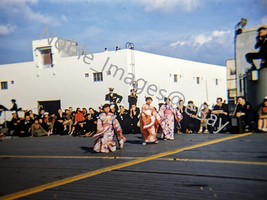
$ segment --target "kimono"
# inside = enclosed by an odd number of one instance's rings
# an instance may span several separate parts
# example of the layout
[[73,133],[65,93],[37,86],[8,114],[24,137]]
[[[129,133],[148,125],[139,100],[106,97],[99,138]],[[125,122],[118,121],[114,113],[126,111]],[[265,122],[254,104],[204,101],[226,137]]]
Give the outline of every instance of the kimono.
[[[158,129],[157,120],[157,113],[155,109],[151,105],[145,104],[142,106],[142,110],[140,122],[140,130],[143,137],[144,143],[156,143],[157,141],[157,127]],[[150,110],[151,112],[150,116],[146,114],[146,110],[147,111]]]
[[182,117],[181,113],[177,110],[170,104],[163,104],[160,108],[159,113],[160,119],[160,123],[162,130],[164,139],[169,139],[173,140],[174,138],[175,119],[178,123],[179,123],[182,118]]
[[93,137],[97,138],[94,145],[93,150],[96,152],[100,152],[107,153],[116,151],[116,144],[114,140],[113,141],[114,135],[114,130],[120,145],[120,148],[123,148],[123,145],[126,140],[127,139],[123,136],[121,127],[116,117],[117,116],[112,113],[101,113],[97,121],[97,132]]

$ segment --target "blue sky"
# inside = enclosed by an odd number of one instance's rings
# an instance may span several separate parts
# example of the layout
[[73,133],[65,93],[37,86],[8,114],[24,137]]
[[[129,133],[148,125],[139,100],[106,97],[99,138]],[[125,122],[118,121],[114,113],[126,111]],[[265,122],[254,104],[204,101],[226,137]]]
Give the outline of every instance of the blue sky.
[[32,61],[32,40],[39,39],[42,31],[47,27],[49,31],[57,36],[67,39],[72,39],[76,41],[81,45],[86,47],[86,51],[94,53],[100,52],[107,48],[110,50],[114,50],[116,46],[124,49],[126,42],[133,42],[136,50],[190,60],[213,64],[224,65],[226,60],[233,58],[234,46],[233,42],[234,28],[235,24],[239,22],[242,17],[248,18],[248,23],[246,28],[256,28],[261,25],[267,24],[267,0],[221,0],[0,0],[0,64],[23,62]]

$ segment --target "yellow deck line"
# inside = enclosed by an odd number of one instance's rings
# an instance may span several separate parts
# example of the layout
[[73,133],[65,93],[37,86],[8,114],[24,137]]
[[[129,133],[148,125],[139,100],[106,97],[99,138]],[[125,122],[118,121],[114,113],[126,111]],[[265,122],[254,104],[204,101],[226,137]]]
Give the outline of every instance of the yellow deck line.
[[197,162],[214,163],[231,164],[235,164],[248,165],[252,165],[267,166],[267,162],[261,162],[245,161],[228,160],[217,160],[201,159],[194,159],[178,158],[160,158],[160,160],[176,161],[181,162]]
[[[142,159],[146,157],[130,157],[110,156],[36,156],[28,155],[30,156],[12,155],[0,155],[0,158],[12,158],[39,159],[114,159],[129,160],[133,160]],[[197,159],[179,158],[159,158],[156,160],[170,161],[189,162],[201,162],[214,163],[233,164],[253,165],[267,166],[267,162],[261,162],[247,161],[227,160],[222,160],[202,159]]]
[[31,159],[123,159],[127,160],[136,159],[141,159],[145,157],[129,157],[111,156],[51,156],[43,155],[45,156],[31,155],[0,155],[0,158],[14,158]]
[[78,175],[45,184],[28,189],[24,190],[8,195],[0,197],[2,199],[8,200],[15,199],[16,199],[30,195],[49,189],[64,185],[70,183],[74,182],[94,176],[104,173],[119,169],[120,169],[138,164],[160,158],[185,151],[202,147],[218,143],[225,141],[239,138],[251,135],[253,133],[247,133],[245,134],[240,134],[223,138],[221,138],[193,145],[187,147],[179,148],[175,150],[157,154],[143,158],[111,166],[96,170],[88,172]]

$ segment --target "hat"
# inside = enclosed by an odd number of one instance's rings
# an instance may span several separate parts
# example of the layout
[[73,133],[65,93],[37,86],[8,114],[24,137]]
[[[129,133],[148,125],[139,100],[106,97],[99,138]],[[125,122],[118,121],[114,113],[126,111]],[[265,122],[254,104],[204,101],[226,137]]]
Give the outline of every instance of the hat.
[[12,111],[11,114],[17,113],[16,112],[16,111]]
[[266,97],[265,95],[264,100],[267,100],[267,96]]
[[110,109],[112,109],[116,107],[114,106],[116,105],[112,104],[110,105]]
[[11,99],[12,102],[16,102],[16,100],[15,99]]
[[112,87],[107,88],[110,90],[108,91],[113,91],[115,89]]
[[49,113],[48,112],[44,112],[44,115],[48,115]]
[[267,28],[267,26],[262,26],[258,28],[257,31],[258,32],[260,32],[262,30],[266,30]]

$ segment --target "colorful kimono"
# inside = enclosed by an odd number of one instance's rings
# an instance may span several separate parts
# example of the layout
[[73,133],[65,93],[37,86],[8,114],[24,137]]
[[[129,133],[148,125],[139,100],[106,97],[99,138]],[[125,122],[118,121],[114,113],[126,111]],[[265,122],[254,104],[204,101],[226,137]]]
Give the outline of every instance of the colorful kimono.
[[160,119],[160,123],[162,130],[163,134],[163,138],[166,139],[174,139],[174,115],[175,111],[171,104],[163,104],[160,108],[159,113]]
[[171,104],[163,104],[160,108],[159,113],[160,119],[160,123],[162,130],[163,134],[163,138],[169,140],[169,139],[173,140],[174,138],[174,120],[177,120],[178,122],[179,123],[182,117],[182,116],[179,111],[174,108]]
[[116,151],[116,144],[113,139],[114,135],[114,130],[119,143],[121,148],[123,148],[123,145],[126,140],[127,139],[123,136],[121,127],[115,115],[111,113],[101,113],[97,122],[97,132],[93,137],[97,138],[94,145],[94,148],[93,148],[95,152],[100,152],[107,153]]
[[[157,142],[157,119],[156,117],[157,113],[155,109],[151,105],[145,104],[142,106],[142,110],[140,122],[140,128],[143,139],[145,143],[153,143]],[[150,110],[152,114],[148,115],[146,114],[146,110],[147,111]]]

